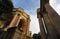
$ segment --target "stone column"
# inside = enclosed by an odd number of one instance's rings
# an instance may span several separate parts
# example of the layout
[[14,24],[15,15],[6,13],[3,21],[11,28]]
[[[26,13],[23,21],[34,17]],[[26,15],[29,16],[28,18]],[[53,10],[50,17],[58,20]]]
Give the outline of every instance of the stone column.
[[37,10],[37,15],[40,27],[40,34],[41,32],[40,36],[41,34],[41,39],[46,39],[46,35],[43,22],[42,19],[42,17],[39,10],[40,8]]

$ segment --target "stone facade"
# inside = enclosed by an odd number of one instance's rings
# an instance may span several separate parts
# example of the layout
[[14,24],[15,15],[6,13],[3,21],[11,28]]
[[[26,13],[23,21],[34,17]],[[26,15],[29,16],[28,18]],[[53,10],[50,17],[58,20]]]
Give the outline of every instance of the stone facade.
[[[1,35],[0,36],[1,39],[28,39],[29,36],[27,35],[30,31],[29,31],[29,27],[30,27],[29,25],[30,25],[30,22],[31,20],[30,20],[30,16],[24,12],[24,10],[22,8],[14,8],[12,13],[13,14],[13,17],[12,17],[13,19],[10,21],[9,25],[7,27],[4,27],[4,25],[3,25],[3,27],[2,26],[0,27],[0,32],[3,32],[3,33],[0,33]],[[32,38],[31,36],[30,38]],[[1,24],[2,22],[0,24]],[[4,22],[3,23],[4,24]],[[3,27],[4,27],[4,28]]]
[[49,1],[49,0],[44,1],[46,0],[41,0],[40,2],[40,4],[41,2],[40,7],[37,11],[37,15],[40,26],[40,31],[41,39],[60,39],[60,17],[54,9],[50,6]]

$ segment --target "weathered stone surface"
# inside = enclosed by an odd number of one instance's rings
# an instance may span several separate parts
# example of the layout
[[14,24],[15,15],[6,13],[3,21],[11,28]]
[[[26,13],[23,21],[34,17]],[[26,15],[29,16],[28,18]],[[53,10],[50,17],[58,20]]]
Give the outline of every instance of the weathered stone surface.
[[[13,16],[14,18],[12,19],[12,21],[10,21],[10,24],[7,27],[4,27],[4,25],[3,25],[3,27],[2,26],[0,30],[2,30],[4,32],[1,34],[2,36],[0,36],[1,37],[1,39],[29,39],[27,38],[27,35],[29,33],[29,25],[30,25],[30,16],[24,12],[23,10],[19,8],[14,8],[12,13],[13,13]],[[7,31],[5,31],[6,29]],[[0,24],[2,23],[2,22]],[[4,21],[3,21],[4,22]],[[4,23],[3,23],[4,24]],[[4,28],[3,27],[4,27]]]
[[[41,4],[40,11],[38,8],[37,12],[37,16],[39,21],[40,27],[40,29],[41,33],[40,31],[41,35],[41,39],[56,39],[60,39],[60,17],[57,13],[49,4],[49,0],[44,1],[46,0],[41,0]],[[43,18],[43,22],[42,20]],[[45,27],[45,28],[44,29],[44,27]],[[45,37],[46,35],[46,38]]]

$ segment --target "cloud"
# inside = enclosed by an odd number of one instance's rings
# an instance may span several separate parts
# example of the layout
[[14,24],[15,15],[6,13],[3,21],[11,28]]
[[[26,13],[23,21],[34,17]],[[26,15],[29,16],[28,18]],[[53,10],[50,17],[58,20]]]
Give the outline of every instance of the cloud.
[[60,4],[57,4],[56,7],[54,7],[57,13],[60,15]]
[[[28,9],[30,10],[25,9],[25,13],[26,12],[30,15],[31,21],[30,25],[30,29],[32,32],[32,34],[40,32],[38,19],[37,18],[37,8],[41,7],[40,6],[40,0],[39,3],[37,0],[36,1],[32,0],[33,5],[35,1],[36,5],[37,6],[32,6],[33,8]],[[38,3],[37,5],[37,1]]]
[[39,23],[37,17],[37,8],[39,8],[38,5],[35,9],[27,10],[24,11],[29,14],[31,19],[30,28],[30,29],[32,32],[32,34],[37,33],[40,31],[39,28]]
[[50,5],[54,8],[56,12],[60,15],[60,0],[50,0]]
[[32,34],[37,33],[40,31],[39,27],[39,23],[36,15],[31,15],[30,19],[31,17],[31,24],[30,22],[31,26],[30,24],[30,29],[32,32]]

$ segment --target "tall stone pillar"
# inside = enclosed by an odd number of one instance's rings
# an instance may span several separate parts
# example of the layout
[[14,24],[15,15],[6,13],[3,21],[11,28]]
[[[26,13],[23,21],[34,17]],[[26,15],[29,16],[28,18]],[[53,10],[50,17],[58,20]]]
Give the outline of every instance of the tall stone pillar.
[[[39,13],[37,15],[39,16],[37,16],[39,20],[40,28],[40,29],[42,33],[41,34],[41,38],[47,39],[60,39],[60,23],[59,25],[60,21],[60,17],[57,13],[55,10],[54,12],[54,10],[49,4],[49,0],[41,0],[40,4],[41,2],[40,8],[40,12],[38,9],[37,13]],[[46,38],[45,37],[46,35]]]
[[41,39],[46,39],[46,32],[45,31],[43,22],[42,17],[40,14],[40,7],[37,11],[37,16],[39,23],[40,27],[40,31]]

